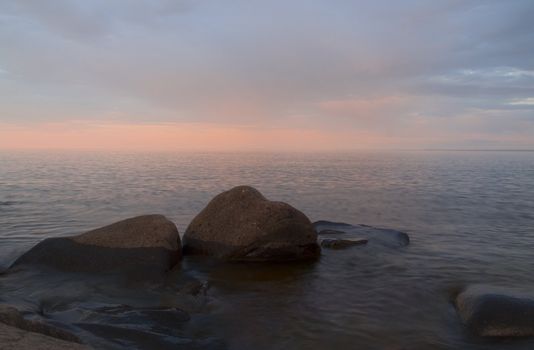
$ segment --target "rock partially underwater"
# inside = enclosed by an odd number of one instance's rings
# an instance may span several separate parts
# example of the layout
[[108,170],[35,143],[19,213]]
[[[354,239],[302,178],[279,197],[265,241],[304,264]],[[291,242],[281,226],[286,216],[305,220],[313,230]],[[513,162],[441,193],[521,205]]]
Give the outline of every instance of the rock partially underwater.
[[8,305],[0,304],[0,349],[48,349],[52,350],[57,349],[89,349],[89,347],[79,344],[80,340],[73,334],[38,321],[24,319],[21,313],[15,308]]
[[455,301],[457,310],[462,320],[469,329],[477,335],[487,337],[509,337],[534,336],[534,295],[530,295],[522,294],[512,290],[488,286],[478,285],[468,287],[458,295]]
[[317,235],[310,221],[303,213],[286,203],[267,200],[261,193],[252,187],[244,186],[239,186],[218,195],[196,216],[187,229],[184,236],[184,253],[207,255],[233,261],[282,261],[301,260],[317,258],[320,254],[320,248],[317,243]]
[[146,215],[128,219],[97,229],[75,236],[48,238],[39,243],[15,261],[12,267],[27,265],[52,267],[63,271],[76,272],[96,272],[131,271],[148,277],[155,273],[163,273],[171,269],[181,258],[181,242],[176,225],[161,215]]
[[[365,225],[353,225],[345,223],[333,222],[323,220],[312,223],[315,229],[319,234],[322,246],[331,248],[337,246],[342,247],[351,245],[351,242],[367,243],[370,245],[377,245],[395,248],[409,245],[410,241],[408,234],[403,232],[390,229],[378,228]],[[324,238],[325,235],[329,238]]]
[[364,245],[368,243],[368,239],[353,239],[355,240],[347,239],[322,239],[321,241],[321,245],[323,248],[336,249],[343,249],[351,247],[360,245]]
[[48,336],[39,333],[31,332],[18,328],[6,325],[7,324],[0,323],[0,350],[37,350],[35,349],[44,350],[88,350],[93,348],[84,345],[62,340]]

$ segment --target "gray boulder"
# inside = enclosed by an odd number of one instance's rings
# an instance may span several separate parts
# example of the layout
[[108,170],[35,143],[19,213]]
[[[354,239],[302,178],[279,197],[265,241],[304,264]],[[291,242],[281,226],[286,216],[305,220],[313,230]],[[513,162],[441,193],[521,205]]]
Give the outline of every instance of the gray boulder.
[[193,219],[186,231],[184,237],[184,253],[207,255],[234,261],[284,261],[317,258],[320,254],[320,248],[317,243],[317,235],[310,221],[303,213],[286,203],[267,200],[260,192],[250,186],[239,186],[218,195]]
[[181,258],[181,242],[176,225],[161,215],[146,215],[128,219],[94,230],[75,236],[44,239],[14,262],[12,267],[26,265],[34,265],[50,267],[65,271],[86,272],[132,271],[136,273],[147,274],[165,272],[172,268]]
[[456,301],[457,310],[461,318],[468,328],[474,333],[480,336],[489,337],[503,337],[534,336],[534,295],[527,295],[506,289],[479,285],[475,285],[467,288],[457,296]]

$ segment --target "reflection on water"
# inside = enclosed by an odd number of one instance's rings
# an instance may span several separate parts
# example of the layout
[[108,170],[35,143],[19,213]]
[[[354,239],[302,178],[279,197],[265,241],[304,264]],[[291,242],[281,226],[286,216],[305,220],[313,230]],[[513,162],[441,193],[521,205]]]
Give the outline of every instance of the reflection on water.
[[[404,231],[410,235],[411,243],[406,248],[359,246],[344,250],[324,250],[320,261],[314,264],[222,264],[204,259],[186,259],[179,270],[162,285],[130,285],[116,276],[96,276],[80,278],[76,275],[43,273],[27,271],[0,276],[0,299],[60,325],[85,324],[99,319],[113,325],[131,322],[127,328],[141,333],[128,333],[122,337],[136,339],[139,347],[261,349],[353,349],[530,349],[534,347],[534,339],[491,341],[471,337],[460,324],[450,300],[452,294],[463,285],[476,282],[534,288],[532,253],[534,246],[534,153],[453,152],[401,152],[309,155],[233,154],[114,154],[34,153],[0,154],[0,267],[6,267],[19,255],[44,237],[72,234],[138,214],[161,213],[175,221],[182,233],[190,220],[215,194],[239,184],[253,184],[269,198],[290,202],[314,220],[321,219],[371,225]],[[98,346],[108,347],[133,346],[124,339],[110,344],[102,334],[114,333],[118,338],[120,331],[111,328],[86,330],[81,336]],[[186,278],[195,278],[211,285],[206,295],[185,300],[180,291]],[[181,316],[174,309],[186,309],[191,317],[188,321],[176,321]]]

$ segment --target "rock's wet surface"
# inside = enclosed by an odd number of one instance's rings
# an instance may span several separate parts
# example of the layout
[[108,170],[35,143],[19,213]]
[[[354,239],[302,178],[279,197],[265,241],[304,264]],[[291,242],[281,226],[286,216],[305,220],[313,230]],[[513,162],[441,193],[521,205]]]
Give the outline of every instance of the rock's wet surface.
[[380,228],[364,225],[353,225],[345,223],[333,222],[323,220],[312,223],[319,235],[323,235],[328,234],[330,238],[339,236],[338,239],[344,239],[361,240],[365,240],[371,244],[369,245],[380,245],[390,247],[398,247],[407,246],[410,242],[409,235],[403,232],[391,229]]
[[0,278],[1,301],[8,300],[23,313],[28,322],[38,323],[73,334],[75,338],[96,348],[113,349],[151,349],[155,348],[168,349],[204,349],[219,348],[222,341],[216,337],[209,335],[209,331],[194,325],[209,314],[209,297],[206,292],[208,288],[207,283],[199,280],[180,270],[179,266],[170,272],[165,280],[130,279],[115,272],[107,274],[67,273],[52,269],[29,270],[25,269],[14,269]]
[[352,240],[348,239],[322,239],[321,242],[321,247],[331,249],[343,249],[351,247],[360,245],[364,245],[368,243],[368,239],[354,239]]
[[460,316],[468,328],[475,334],[486,337],[521,337],[534,336],[534,293],[507,288],[484,285],[474,285],[466,287],[457,297],[455,301],[458,312]]

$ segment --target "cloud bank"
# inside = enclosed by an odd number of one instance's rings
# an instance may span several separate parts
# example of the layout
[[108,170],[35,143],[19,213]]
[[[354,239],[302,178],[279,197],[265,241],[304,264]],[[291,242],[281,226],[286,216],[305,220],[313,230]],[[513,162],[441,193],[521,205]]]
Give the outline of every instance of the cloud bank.
[[[199,144],[225,148],[296,149],[425,148],[534,148],[534,4],[529,0],[486,0],[429,2],[421,0],[393,1],[300,0],[290,1],[229,1],[157,0],[151,1],[13,0],[0,3],[0,132],[14,140],[17,132],[37,133],[41,143],[27,142],[36,147],[73,148],[77,143],[59,132],[60,125],[68,125],[74,133],[86,130],[104,135],[116,132],[152,135],[156,128],[172,139],[172,129],[177,137],[197,139]],[[183,149],[181,142],[162,143],[147,137],[146,147]],[[6,136],[0,139],[0,148],[20,147]],[[106,140],[102,145],[121,146]],[[281,137],[288,141],[276,144]],[[56,142],[48,140],[54,133]]]

